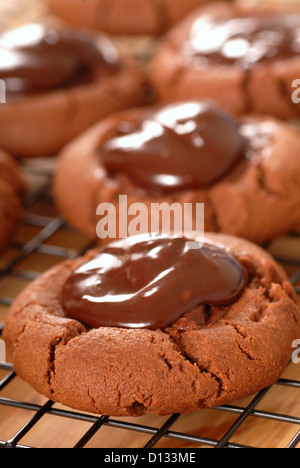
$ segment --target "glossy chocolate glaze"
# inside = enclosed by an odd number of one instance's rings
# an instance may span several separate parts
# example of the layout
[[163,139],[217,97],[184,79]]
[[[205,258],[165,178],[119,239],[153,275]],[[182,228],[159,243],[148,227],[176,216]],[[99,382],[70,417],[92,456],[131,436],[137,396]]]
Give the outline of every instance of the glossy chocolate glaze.
[[196,66],[203,69],[210,64],[235,64],[246,69],[250,69],[257,64],[266,63],[297,56],[300,51],[300,14],[253,13],[249,16],[241,16],[222,18],[207,14],[196,20],[191,29],[189,40],[184,43],[183,50],[184,55],[193,59]]
[[77,269],[69,278],[62,291],[61,303],[66,316],[77,320],[93,328],[108,327],[163,329],[199,305],[218,306],[225,306],[233,303],[240,297],[248,281],[247,273],[237,260],[223,247],[206,242],[200,249],[191,249],[187,239],[176,237],[142,235],[115,242],[104,248],[88,263]]
[[67,29],[57,30],[36,24],[28,25],[0,35],[0,78],[5,81],[8,94],[14,93],[24,95],[43,92],[47,92],[90,82],[101,74],[112,74],[120,67],[118,53],[110,41],[105,37],[94,38],[86,33]]
[[242,155],[244,140],[240,134],[237,122],[215,105],[207,102],[198,101],[172,104],[168,106],[145,111],[144,115],[138,121],[117,122],[116,129],[117,136],[112,138],[101,146],[100,150],[102,162],[110,173],[124,173],[145,189],[164,192],[173,192],[178,190],[195,189],[208,186],[225,176]]

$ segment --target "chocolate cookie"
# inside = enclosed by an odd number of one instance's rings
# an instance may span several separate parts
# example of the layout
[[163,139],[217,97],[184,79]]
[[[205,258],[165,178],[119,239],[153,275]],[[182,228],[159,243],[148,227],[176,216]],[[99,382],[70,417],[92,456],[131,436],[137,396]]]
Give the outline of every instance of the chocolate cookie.
[[195,9],[212,0],[106,0],[49,0],[49,6],[51,11],[65,21],[72,24],[98,30],[104,31],[110,34],[141,35],[161,35],[182,18]]
[[229,236],[208,234],[201,249],[189,249],[188,238],[142,235],[115,242],[76,260],[67,261],[55,267],[35,281],[17,298],[6,319],[4,338],[13,358],[15,371],[38,391],[52,400],[76,409],[101,414],[119,416],[138,416],[152,412],[162,415],[173,413],[185,413],[232,402],[248,396],[273,383],[280,377],[290,360],[293,342],[300,335],[300,312],[294,291],[281,267],[263,250],[247,241]]
[[272,115],[286,120],[300,115],[300,106],[292,102],[293,81],[300,76],[299,41],[300,15],[299,8],[296,13],[281,9],[260,8],[252,9],[217,3],[199,9],[172,30],[159,46],[151,65],[152,79],[160,97],[166,101],[199,98],[211,98],[217,101],[227,110],[236,115],[240,115],[251,112]]
[[47,27],[36,24],[30,24],[0,35],[0,79],[4,80],[6,87],[7,103],[0,108],[0,147],[19,157],[29,157],[55,155],[68,142],[91,125],[115,111],[144,103],[145,76],[140,66],[134,59],[119,51],[107,37],[95,35],[87,32],[64,28]]
[[[63,152],[59,160],[54,186],[55,199],[58,207],[69,223],[92,238],[96,238],[96,226],[101,218],[95,213],[99,204],[110,203],[116,208],[117,220],[120,213],[120,195],[127,195],[128,206],[138,202],[144,204],[150,214],[154,204],[191,204],[193,208],[193,221],[195,221],[196,204],[205,203],[205,231],[220,232],[246,238],[259,244],[296,228],[300,221],[300,164],[298,150],[300,142],[300,132],[292,126],[270,118],[246,117],[236,120],[213,103],[206,101],[187,101],[163,106],[123,111],[101,122],[70,144]],[[149,231],[153,230],[149,223]]]
[[26,191],[26,185],[19,167],[13,158],[4,152],[0,150],[0,217],[1,221],[0,226],[0,250],[5,246],[18,222],[20,220],[22,212],[22,201]]

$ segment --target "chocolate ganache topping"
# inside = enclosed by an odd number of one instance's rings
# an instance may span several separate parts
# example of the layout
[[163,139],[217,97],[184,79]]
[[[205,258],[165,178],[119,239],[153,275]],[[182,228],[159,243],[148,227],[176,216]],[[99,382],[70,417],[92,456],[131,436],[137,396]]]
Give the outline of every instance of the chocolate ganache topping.
[[189,241],[185,238],[148,235],[140,235],[112,243],[99,251],[95,257],[72,273],[64,286],[61,299],[64,312],[66,316],[79,321],[93,328],[108,327],[163,329],[177,320],[183,315],[200,305],[215,306],[224,306],[232,304],[240,297],[248,281],[247,272],[226,248],[208,242],[198,249],[191,249]]
[[118,53],[113,44],[105,36],[94,37],[84,32],[75,31],[71,29],[55,29],[37,24],[30,24],[23,27],[4,33],[0,37],[0,78],[5,81],[8,94],[17,93],[23,95],[46,92],[91,82],[99,76],[113,73],[120,67]]
[[145,189],[163,192],[167,192],[201,188],[210,185],[225,176],[242,155],[244,142],[239,132],[239,127],[236,121],[211,102],[192,102],[176,103],[167,106],[146,111],[142,118],[134,121],[121,121],[116,124],[116,136],[105,142],[100,149],[102,162],[111,174],[125,173],[135,182]]
[[226,65],[235,64],[246,69],[250,69],[257,64],[290,58],[298,55],[300,51],[300,14],[272,14],[264,12],[245,17],[241,16],[221,18],[210,14],[201,16],[192,26],[188,41],[184,43],[183,50],[185,56],[194,60],[194,64],[200,68],[205,68],[208,64]]

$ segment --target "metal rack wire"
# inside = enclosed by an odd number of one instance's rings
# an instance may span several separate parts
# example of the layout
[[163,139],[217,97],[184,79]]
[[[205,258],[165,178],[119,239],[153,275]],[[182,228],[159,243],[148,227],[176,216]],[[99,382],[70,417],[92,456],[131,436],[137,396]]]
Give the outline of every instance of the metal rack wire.
[[[269,420],[279,423],[288,423],[295,426],[295,433],[285,448],[296,448],[300,443],[300,416],[259,410],[258,405],[274,386],[267,388],[255,395],[246,407],[231,405],[222,406],[213,410],[236,416],[234,422],[219,439],[175,431],[174,426],[182,416],[178,414],[173,415],[166,420],[164,418],[160,427],[154,427],[139,423],[138,418],[135,422],[104,416],[99,417],[94,415],[77,412],[70,409],[56,408],[52,401],[48,401],[44,404],[34,404],[30,402],[2,396],[4,391],[17,377],[11,364],[0,362],[0,375],[5,375],[0,382],[0,411],[3,406],[9,407],[20,412],[25,410],[33,412],[33,416],[8,440],[3,440],[0,432],[0,448],[33,448],[21,444],[24,437],[47,415],[63,418],[71,422],[75,420],[84,422],[89,424],[89,428],[73,448],[84,448],[95,435],[104,427],[112,427],[123,431],[141,433],[148,437],[148,441],[142,448],[148,449],[157,447],[164,438],[172,439],[172,448],[176,442],[190,444],[194,447],[235,448],[248,448],[252,446],[232,442],[233,437],[246,421],[251,417],[258,421]],[[47,179],[43,187],[28,197],[25,205],[26,211],[24,219],[25,224],[34,228],[38,228],[38,233],[25,243],[14,242],[12,246],[17,253],[0,271],[0,280],[5,277],[16,278],[28,281],[34,280],[39,274],[22,268],[24,260],[34,253],[41,253],[63,259],[70,258],[80,255],[93,246],[88,240],[76,250],[54,245],[46,242],[63,229],[70,229],[58,213],[52,216],[34,212],[33,208],[37,202],[51,203],[51,180]],[[281,262],[294,268],[290,279],[295,287],[297,293],[300,294],[299,282],[300,278],[300,261],[288,258],[279,258]],[[289,386],[300,392],[300,381],[282,378],[274,385],[282,387],[284,392]],[[0,306],[9,306],[13,299],[0,294]],[[0,323],[0,338],[4,324]],[[300,234],[292,234],[300,239]],[[54,423],[59,425],[59,420]],[[211,424],[214,424],[213,417]]]

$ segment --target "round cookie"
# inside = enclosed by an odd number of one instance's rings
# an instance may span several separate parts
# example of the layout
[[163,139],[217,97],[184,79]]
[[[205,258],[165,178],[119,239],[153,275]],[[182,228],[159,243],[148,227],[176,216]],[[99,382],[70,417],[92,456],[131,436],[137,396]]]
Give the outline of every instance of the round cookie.
[[158,47],[150,66],[152,81],[161,99],[168,102],[174,100],[211,98],[219,102],[222,107],[235,115],[241,115],[247,113],[256,113],[274,116],[283,119],[298,117],[300,113],[300,106],[294,103],[292,98],[293,90],[292,85],[300,74],[299,46],[297,32],[300,26],[300,9],[292,9],[287,5],[280,8],[248,8],[219,2],[199,9],[173,28]]
[[48,4],[51,11],[56,15],[68,23],[80,26],[103,31],[110,34],[123,35],[161,35],[182,18],[195,9],[212,0],[101,0],[88,0],[84,2],[81,0],[49,0]]
[[0,217],[1,221],[0,230],[0,250],[6,245],[16,226],[22,215],[22,200],[26,192],[26,186],[20,169],[14,159],[6,153],[0,150]]
[[[95,215],[99,204],[110,203],[115,206],[118,220],[120,195],[127,195],[128,206],[138,202],[144,204],[150,214],[153,204],[191,203],[194,209],[197,203],[205,203],[205,230],[239,236],[260,244],[297,227],[300,221],[300,165],[298,151],[300,140],[299,131],[292,126],[274,119],[255,116],[234,119],[213,103],[206,101],[187,101],[170,105],[123,111],[99,123],[65,148],[59,159],[54,185],[55,200],[59,209],[69,223],[92,238],[97,238],[96,227],[101,217]],[[159,177],[163,179],[167,170],[167,179],[174,180],[176,164],[188,179],[193,176],[193,184],[165,187],[149,186],[149,177],[158,178],[154,170],[160,171]],[[126,150],[122,155],[104,151],[108,142],[112,141],[121,127],[124,136],[137,121],[138,127],[133,134],[137,139],[130,150],[127,139],[132,137],[129,132],[122,144]],[[141,137],[139,131],[141,125],[162,134],[161,140],[146,136],[150,141],[149,145],[139,146]],[[202,174],[208,169],[202,164],[201,160],[213,170],[222,168],[221,173],[207,174],[208,180],[201,180]],[[111,158],[120,165],[116,168],[106,164]],[[158,121],[166,116],[173,123],[170,128],[167,122]],[[122,167],[122,161],[128,160],[131,167]],[[145,168],[136,172],[144,158]],[[245,146],[245,150],[240,147],[240,138]],[[203,145],[203,137],[208,139]]]
[[[291,357],[293,341],[300,336],[300,312],[294,291],[281,267],[261,248],[244,240],[225,235],[207,234],[205,243],[223,252],[222,256],[232,256],[244,271],[245,284],[234,301],[224,306],[197,307],[166,327],[159,329],[104,326],[92,328],[66,316],[62,298],[67,284],[80,270],[82,275],[100,252],[92,251],[81,258],[64,262],[43,275],[26,288],[16,300],[8,314],[4,329],[4,336],[8,349],[12,353],[15,372],[32,386],[48,398],[73,408],[98,414],[121,416],[138,416],[152,412],[161,415],[190,412],[233,402],[248,396],[274,383],[283,373]],[[132,284],[145,273],[140,262],[138,270],[132,270],[129,276]],[[179,287],[189,288],[189,282],[185,276]],[[157,258],[157,245],[150,253],[152,260]],[[121,245],[112,243],[109,249],[119,249]],[[175,287],[173,283],[168,275],[167,287]],[[138,237],[130,239],[131,245],[138,242]],[[115,294],[119,289],[119,283],[116,283]],[[151,300],[150,294],[143,301]],[[156,259],[152,265],[157,266]]]
[[64,145],[93,124],[111,113],[129,107],[144,104],[146,82],[145,75],[139,63],[126,53],[119,51],[107,37],[95,35],[89,32],[62,27],[43,26],[38,24],[30,24],[0,35],[0,51],[3,58],[0,67],[0,79],[6,83],[7,103],[0,108],[0,146],[14,156],[21,157],[55,156]]

